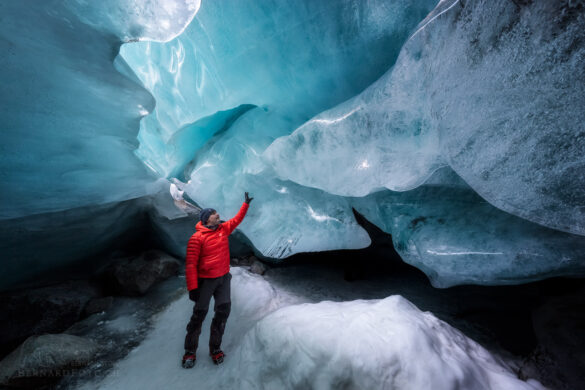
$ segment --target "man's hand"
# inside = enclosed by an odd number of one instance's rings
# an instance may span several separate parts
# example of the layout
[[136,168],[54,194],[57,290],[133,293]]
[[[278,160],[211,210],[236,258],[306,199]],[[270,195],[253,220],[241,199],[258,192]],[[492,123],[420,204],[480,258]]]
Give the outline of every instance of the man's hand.
[[245,192],[245,203],[250,204],[250,202],[255,198],[250,198],[248,192]]
[[189,299],[195,302],[198,300],[199,296],[199,290],[197,287],[196,289],[190,290],[189,293]]

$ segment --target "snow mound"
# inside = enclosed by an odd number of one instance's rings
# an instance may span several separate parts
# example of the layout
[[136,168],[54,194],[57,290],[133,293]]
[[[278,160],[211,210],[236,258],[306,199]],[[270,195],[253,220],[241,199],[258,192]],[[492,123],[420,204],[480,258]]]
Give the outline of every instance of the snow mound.
[[380,300],[359,300],[347,302],[324,301],[316,304],[303,303],[302,298],[292,296],[276,288],[261,277],[239,268],[232,268],[232,311],[225,334],[223,348],[227,355],[225,363],[217,368],[207,356],[210,314],[204,323],[196,367],[190,371],[180,367],[185,326],[193,306],[186,297],[174,303],[159,319],[153,331],[144,342],[115,367],[112,373],[100,383],[88,383],[79,388],[135,389],[182,389],[205,388],[254,389],[485,389],[543,389],[537,381],[522,382],[506,364],[457,330],[427,312],[422,312],[400,295]]
[[522,382],[508,369],[478,344],[429,313],[423,313],[401,296],[391,296],[382,300],[339,302],[326,302],[290,306],[276,311],[259,322],[245,337],[239,350],[237,375],[245,381],[241,388],[298,388],[327,389],[337,388],[352,389],[525,389],[541,388],[538,384]]

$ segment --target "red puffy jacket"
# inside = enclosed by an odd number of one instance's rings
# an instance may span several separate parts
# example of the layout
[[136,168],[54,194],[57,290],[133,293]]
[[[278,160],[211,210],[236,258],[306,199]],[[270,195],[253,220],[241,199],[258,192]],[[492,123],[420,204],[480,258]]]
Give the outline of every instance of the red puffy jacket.
[[199,221],[196,226],[196,231],[189,240],[187,248],[186,263],[186,275],[187,287],[189,291],[198,288],[198,278],[213,278],[220,277],[228,273],[230,269],[230,257],[228,237],[244,218],[248,209],[249,205],[244,203],[235,217],[218,225],[217,229],[213,230],[206,227]]

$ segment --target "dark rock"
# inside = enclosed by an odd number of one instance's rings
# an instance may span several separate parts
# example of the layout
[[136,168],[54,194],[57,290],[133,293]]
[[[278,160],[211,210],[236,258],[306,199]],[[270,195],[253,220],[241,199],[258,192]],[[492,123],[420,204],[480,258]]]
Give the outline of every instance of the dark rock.
[[255,260],[250,267],[250,272],[262,275],[266,272],[267,268],[266,265],[258,260]]
[[574,389],[581,388],[585,382],[585,288],[568,294],[550,298],[533,312],[533,326],[538,342],[538,346],[533,354],[527,359],[521,373],[544,379],[545,385],[559,389]]
[[253,255],[247,255],[232,257],[230,260],[230,264],[236,266],[250,266],[255,262],[259,261],[257,257]]
[[259,261],[257,257],[253,255],[249,256],[239,257],[239,265],[242,266],[251,266],[254,262]]
[[34,289],[0,293],[0,341],[2,356],[13,350],[29,336],[47,333],[58,333],[65,330],[82,317],[83,310],[89,300],[100,295],[100,291],[98,287],[86,281],[70,281],[65,283]]
[[15,350],[0,362],[0,384],[11,387],[34,389],[52,383],[65,376],[74,374],[81,368],[89,364],[98,350],[98,345],[91,340],[76,336],[64,334],[47,334],[39,336],[31,336]]
[[95,298],[90,300],[85,307],[84,312],[84,316],[88,316],[92,314],[102,312],[108,310],[112,306],[113,302],[113,296],[107,296],[109,297]]
[[134,296],[137,295],[143,295],[156,283],[178,273],[180,266],[180,262],[175,258],[161,251],[151,250],[144,253],[137,257],[125,259],[120,259],[112,264],[104,271],[103,276],[109,290],[118,294]]

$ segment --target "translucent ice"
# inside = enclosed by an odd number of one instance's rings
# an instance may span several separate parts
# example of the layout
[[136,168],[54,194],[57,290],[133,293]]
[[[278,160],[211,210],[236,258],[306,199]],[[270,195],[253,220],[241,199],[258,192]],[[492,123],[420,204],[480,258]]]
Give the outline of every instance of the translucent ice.
[[246,218],[239,228],[263,255],[275,258],[283,258],[299,252],[320,251],[334,249],[366,248],[371,242],[367,233],[356,223],[347,199],[289,182],[278,180],[260,158],[262,151],[273,141],[274,137],[286,130],[290,124],[280,116],[256,107],[242,116],[220,137],[211,140],[197,155],[185,192],[198,203],[218,210],[222,219],[227,219],[236,214],[243,201],[243,193],[248,190],[255,199]]
[[[364,196],[377,189],[385,187],[397,191],[411,189],[423,183],[434,170],[446,164],[440,155],[438,132],[433,131],[431,117],[420,77],[424,70],[415,62],[393,72],[389,71],[359,95],[319,115],[302,125],[289,136],[277,139],[265,152],[265,157],[282,179],[289,179],[303,185],[318,188],[331,193],[347,196]],[[398,60],[400,65],[404,61],[405,55],[401,55]]]
[[[129,238],[125,231],[142,221],[145,203],[133,199],[152,192],[154,178],[135,154],[140,119],[153,109],[155,101],[117,53],[122,40],[148,39],[168,40],[181,31],[196,12],[194,1],[140,1],[28,0],[0,2],[0,107],[0,173],[2,177],[0,196],[0,240],[3,274],[0,280],[0,289],[27,279],[40,280],[53,269],[69,266]],[[162,27],[161,22],[172,17],[171,24]],[[89,270],[94,268],[94,262],[81,268]]]
[[168,43],[140,43],[123,46],[121,54],[156,99],[157,105],[153,113],[142,120],[137,155],[159,175],[188,181],[185,192],[199,204],[216,208],[224,218],[232,217],[240,206],[243,192],[249,191],[258,199],[241,229],[264,255],[282,258],[298,252],[361,247],[369,245],[369,237],[355,221],[347,200],[276,178],[259,156],[276,137],[289,133],[313,115],[356,94],[378,77],[393,63],[402,44],[414,27],[432,8],[434,1],[371,2],[339,1],[268,2],[205,3],[184,33]]
[[[432,8],[436,2],[431,0],[401,1],[300,1],[288,2],[268,1],[206,2],[182,35],[167,43],[142,42],[122,46],[121,54],[158,102],[153,113],[141,122],[139,156],[162,176],[173,176],[177,171],[176,161],[160,157],[175,133],[189,125],[245,104],[266,107],[288,118],[293,118],[288,133],[314,115],[358,93],[387,70],[395,60],[401,46],[415,26]],[[202,144],[213,135],[202,129],[198,134],[192,133],[190,143]]]
[[427,93],[431,94],[432,110],[438,118],[436,127],[440,134],[442,153],[456,172],[482,196],[497,207],[543,225],[578,234],[585,235],[585,110],[580,109],[585,103],[585,69],[582,64],[585,57],[585,21],[583,5],[569,1],[536,1],[520,7],[511,1],[468,1],[465,7],[455,6],[422,29],[411,41],[410,55],[417,56],[425,69],[424,80],[430,84]]
[[585,276],[585,243],[583,237],[547,228],[501,211],[485,201],[447,169],[443,169],[431,178],[428,183],[414,190],[403,192],[381,191],[364,198],[355,198],[351,204],[369,220],[392,235],[395,248],[404,260],[425,272],[435,287],[449,287],[454,285],[469,284],[499,285],[523,283],[561,275]]
[[146,40],[161,41],[168,41],[180,34],[191,21],[200,7],[201,0],[102,0],[98,1],[84,0],[65,0],[64,4],[79,16],[80,20],[98,30],[110,34],[114,34],[124,41]]
[[169,39],[180,32],[197,11],[198,0],[133,1],[34,0],[30,1],[3,1],[0,5],[2,20],[0,27],[0,49],[3,53],[0,68],[1,143],[0,164],[2,172],[2,199],[0,213],[2,219],[119,201],[147,194],[146,186],[152,179],[144,165],[133,153],[138,144],[136,138],[140,119],[155,107],[152,97],[139,83],[122,59],[115,59],[121,40],[151,38],[161,40]]
[[496,207],[546,226],[578,234],[585,235],[585,127],[585,110],[579,108],[585,104],[585,69],[582,65],[585,57],[585,18],[582,4],[565,1],[512,2],[507,0],[487,1],[463,1],[444,1],[422,22],[403,47],[394,67],[360,95],[308,121],[289,137],[277,141],[265,153],[280,177],[337,194],[363,196],[380,187],[403,191],[420,185],[439,165],[448,164],[476,191]]
[[[371,242],[350,211],[353,205],[394,236],[397,248],[406,260],[424,269],[436,285],[509,283],[559,275],[582,275],[583,250],[578,237],[536,226],[530,222],[575,234],[585,235],[585,151],[584,68],[585,18],[583,4],[570,1],[448,0],[436,5],[434,1],[238,1],[233,3],[191,0],[63,0],[1,1],[0,47],[1,167],[2,183],[0,214],[3,247],[15,277],[50,268],[43,260],[61,265],[80,257],[88,241],[96,252],[124,231],[142,203],[157,206],[157,201],[118,204],[154,192],[152,182],[159,177],[181,179],[181,191],[203,206],[216,207],[225,219],[234,215],[246,190],[257,199],[241,229],[263,254],[280,258],[302,251],[365,247]],[[168,204],[151,214],[154,227],[173,250],[180,251],[186,212],[173,219],[176,223],[163,228]],[[48,241],[63,248],[46,256],[34,245],[18,250],[39,233],[38,245]],[[449,185],[431,174],[447,165],[460,175]],[[70,238],[59,234],[87,224],[86,219],[97,221],[91,233],[78,228]],[[532,222],[521,221],[482,202],[473,191],[496,207]],[[376,192],[384,188],[405,193]],[[65,245],[74,236],[75,245]]]

